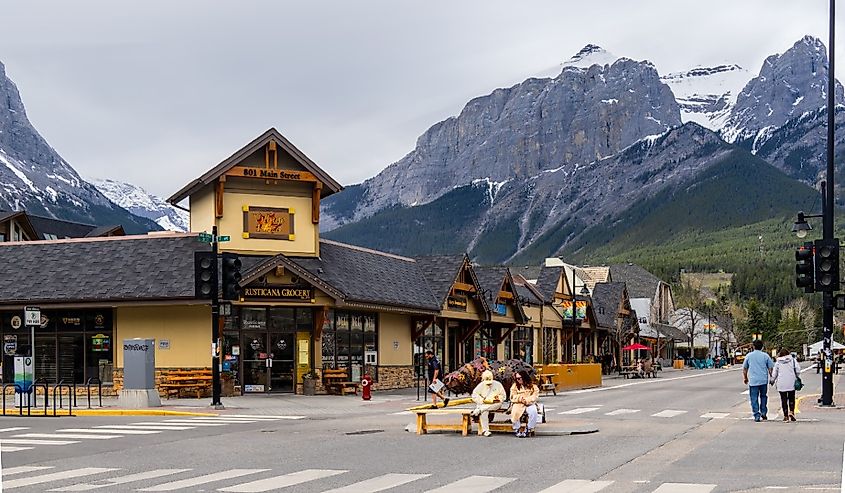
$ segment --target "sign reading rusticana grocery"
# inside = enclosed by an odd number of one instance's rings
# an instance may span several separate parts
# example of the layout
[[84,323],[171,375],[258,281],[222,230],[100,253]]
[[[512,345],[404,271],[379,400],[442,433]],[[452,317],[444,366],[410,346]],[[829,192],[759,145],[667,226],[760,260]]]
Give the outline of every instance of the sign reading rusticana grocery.
[[467,308],[467,298],[463,296],[449,296],[447,299],[447,307],[450,309],[460,310],[465,311]]
[[243,295],[244,300],[257,299],[269,299],[287,301],[314,301],[314,287],[292,286],[269,286],[267,287],[248,287],[244,288]]
[[261,239],[279,239],[292,241],[295,239],[294,230],[294,208],[281,208],[257,207],[243,206],[243,238],[248,239],[252,238]]

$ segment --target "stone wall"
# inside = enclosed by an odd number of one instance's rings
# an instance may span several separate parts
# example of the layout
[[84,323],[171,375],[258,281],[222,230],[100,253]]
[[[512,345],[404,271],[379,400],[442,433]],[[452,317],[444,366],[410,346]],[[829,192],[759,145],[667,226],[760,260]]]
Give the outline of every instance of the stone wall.
[[413,387],[415,384],[413,366],[380,366],[378,369],[378,379],[373,386],[373,391],[407,388]]

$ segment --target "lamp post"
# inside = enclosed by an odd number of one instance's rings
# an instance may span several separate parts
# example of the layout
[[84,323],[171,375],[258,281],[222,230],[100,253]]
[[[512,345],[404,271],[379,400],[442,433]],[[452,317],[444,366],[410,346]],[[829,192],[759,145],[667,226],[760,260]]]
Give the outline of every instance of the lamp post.
[[[576,312],[575,280],[576,280],[575,268],[574,264],[571,265],[572,273],[572,285],[571,289],[572,299],[572,314],[573,332],[574,330],[573,339],[577,333]],[[589,290],[585,287],[587,286],[583,284],[579,294],[584,295],[589,295]],[[577,355],[575,354],[572,356],[577,360]]]

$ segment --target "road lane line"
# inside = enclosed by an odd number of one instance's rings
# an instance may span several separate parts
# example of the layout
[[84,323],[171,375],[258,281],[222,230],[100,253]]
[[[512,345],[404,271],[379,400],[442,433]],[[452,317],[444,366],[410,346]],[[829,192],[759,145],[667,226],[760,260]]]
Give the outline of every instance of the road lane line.
[[60,439],[87,439],[102,440],[116,438],[118,437],[115,435],[106,435],[84,434],[46,433],[28,433],[26,434],[14,435],[13,438],[31,438]]
[[501,487],[516,480],[516,478],[495,477],[485,476],[470,476],[463,479],[443,486],[433,490],[429,490],[429,493],[485,493]]
[[126,430],[155,431],[180,431],[194,429],[193,427],[185,426],[168,426],[138,425],[102,425],[93,427],[98,430],[103,429]]
[[698,484],[676,483],[664,483],[652,493],[710,493],[717,486],[713,484]]
[[543,490],[538,493],[594,493],[598,492],[614,483],[614,481],[600,481],[578,480],[568,479]]
[[25,439],[7,439],[3,438],[5,439],[0,439],[0,445],[8,443],[14,445],[65,445],[79,443],[78,441],[62,440],[47,440]]
[[583,408],[578,408],[567,411],[557,413],[563,415],[575,415],[595,411],[601,409],[598,407],[585,407]]
[[118,470],[115,468],[102,468],[90,467],[40,475],[6,481],[4,481],[4,489],[9,489],[46,483],[48,482],[98,474]]
[[139,435],[156,434],[161,433],[161,431],[147,430],[112,430],[103,428],[99,429],[73,428],[63,429],[57,430],[59,432],[82,433],[106,434],[129,435]]
[[325,491],[322,493],[356,493],[365,491],[373,493],[400,486],[430,476],[430,474],[408,474],[390,473],[370,479],[362,481],[343,487]]
[[348,472],[347,470],[311,469],[306,470],[254,481],[219,489],[218,491],[245,493],[252,493],[263,492],[295,485]]
[[722,419],[727,418],[730,414],[731,413],[717,412],[709,412],[700,416],[701,418],[714,419]]
[[17,467],[4,468],[2,471],[2,477],[18,474],[48,469],[52,469],[54,466],[19,466]]
[[219,472],[176,481],[169,482],[150,487],[144,488],[137,491],[169,491],[186,488],[218,481],[225,480],[257,473],[268,471],[270,469],[233,469],[225,471]]
[[22,431],[30,429],[29,427],[10,427],[8,428],[0,428],[0,432],[5,432]]
[[52,489],[47,491],[86,491],[139,481],[154,479],[169,475],[190,471],[192,469],[159,469],[117,477],[105,479],[100,483],[80,483],[64,487]]
[[683,410],[674,410],[669,409],[650,415],[653,417],[659,417],[670,418],[684,414],[689,411]]
[[641,411],[638,409],[633,409],[622,408],[606,413],[604,415],[613,416],[627,414],[633,414]]

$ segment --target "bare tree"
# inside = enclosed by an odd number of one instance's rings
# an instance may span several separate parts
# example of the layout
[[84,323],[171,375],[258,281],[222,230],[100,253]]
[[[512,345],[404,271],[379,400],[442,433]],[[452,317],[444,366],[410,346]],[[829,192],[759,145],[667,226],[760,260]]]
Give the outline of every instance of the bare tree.
[[699,333],[698,324],[703,318],[699,311],[705,304],[704,298],[701,292],[688,282],[684,282],[676,289],[675,296],[676,306],[680,307],[676,312],[677,316],[676,325],[687,334],[689,344],[690,358],[694,357],[694,342],[695,336]]

